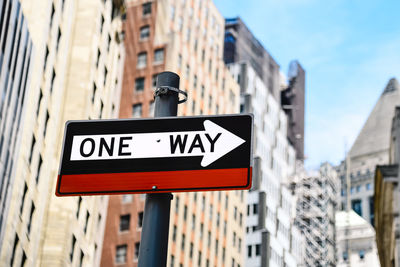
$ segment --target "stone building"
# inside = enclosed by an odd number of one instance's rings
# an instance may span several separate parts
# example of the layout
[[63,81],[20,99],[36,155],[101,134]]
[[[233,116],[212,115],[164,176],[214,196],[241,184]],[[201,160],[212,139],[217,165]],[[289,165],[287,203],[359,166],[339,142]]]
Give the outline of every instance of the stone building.
[[[373,199],[374,191],[374,175],[376,166],[390,163],[389,162],[390,132],[392,120],[394,113],[395,107],[400,104],[400,87],[398,81],[393,77],[386,86],[351,148],[347,155],[348,159],[339,166],[339,172],[341,183],[341,205],[343,210],[346,210],[346,204],[349,196],[349,202],[353,210],[373,225],[374,223],[374,203]],[[346,166],[350,181],[349,188],[347,188],[346,171]]]
[[[179,0],[135,0],[127,2],[127,19],[124,25],[126,54],[119,118],[152,117],[154,110],[154,100],[153,96],[157,74],[164,71],[171,71],[180,75],[180,89],[188,92],[188,101],[178,106],[178,115],[197,115],[235,113],[239,112],[239,87],[225,66],[223,59],[224,19],[210,0],[183,1]],[[244,234],[245,202],[246,192],[223,191],[215,192],[175,193],[171,205],[171,213],[169,235],[168,266],[244,266]],[[144,195],[125,195],[110,197],[101,266],[114,266],[121,264],[137,267],[144,205]]]
[[[5,230],[0,257],[0,266],[94,266],[99,265],[106,211],[107,197],[78,197],[60,198],[54,197],[65,121],[71,119],[94,119],[115,117],[118,109],[121,84],[122,64],[124,57],[123,44],[120,39],[122,2],[94,0],[87,1],[67,0],[63,1],[45,0],[23,0],[20,7],[24,16],[33,44],[31,77],[28,84],[29,88],[25,97],[30,100],[26,102],[22,126],[19,132],[20,143],[14,165],[14,182],[10,190],[9,211],[5,219]],[[6,5],[6,11],[14,1],[2,1],[0,6]]]
[[399,167],[400,163],[400,107],[396,107],[394,116],[392,120],[392,124],[390,142],[390,147],[388,155],[390,164],[377,166],[375,173],[374,213],[376,236],[376,240],[381,266],[385,267],[392,266],[400,266],[400,220],[399,216],[400,212],[400,192],[399,187],[400,171]]
[[340,211],[336,212],[335,220],[336,228],[336,242],[337,266],[340,267],[354,266],[363,267],[380,267],[375,238],[375,231],[371,225],[367,221],[352,210],[349,211]]

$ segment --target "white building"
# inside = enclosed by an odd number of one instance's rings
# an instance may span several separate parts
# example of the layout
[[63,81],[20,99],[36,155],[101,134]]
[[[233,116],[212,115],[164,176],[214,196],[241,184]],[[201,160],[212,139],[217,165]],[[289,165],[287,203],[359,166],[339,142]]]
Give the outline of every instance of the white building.
[[367,221],[352,210],[348,212],[344,211],[337,212],[335,217],[336,225],[337,266],[340,267],[354,266],[361,267],[380,267],[375,239],[375,231],[371,225]]
[[246,238],[246,266],[258,267],[265,266],[297,266],[301,257],[301,237],[299,231],[292,226],[293,217],[292,196],[290,190],[285,186],[289,184],[288,178],[295,172],[295,150],[287,141],[287,117],[274,97],[270,92],[262,80],[256,73],[249,63],[239,62],[228,65],[231,72],[236,79],[241,81],[241,111],[254,113],[254,155],[253,186],[248,194],[247,205]]

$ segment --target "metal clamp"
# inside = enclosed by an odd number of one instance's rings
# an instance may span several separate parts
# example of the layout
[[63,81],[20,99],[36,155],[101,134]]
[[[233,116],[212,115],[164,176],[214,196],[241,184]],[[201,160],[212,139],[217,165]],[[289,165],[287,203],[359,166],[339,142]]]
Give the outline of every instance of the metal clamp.
[[161,86],[157,88],[154,93],[154,98],[160,95],[168,94],[168,91],[173,91],[178,93],[178,98],[180,93],[181,94],[182,94],[184,98],[179,100],[178,99],[178,104],[180,104],[186,102],[187,100],[188,95],[187,92],[181,90],[177,88],[169,86]]

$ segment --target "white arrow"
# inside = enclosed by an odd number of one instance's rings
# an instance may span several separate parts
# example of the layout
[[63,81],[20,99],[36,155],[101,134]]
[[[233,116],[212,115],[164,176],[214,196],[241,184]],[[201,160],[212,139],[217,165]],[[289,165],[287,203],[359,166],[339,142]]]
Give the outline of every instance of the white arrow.
[[78,135],[73,137],[72,147],[70,161],[82,160],[97,160],[120,159],[151,158],[202,156],[201,166],[205,167],[209,165],[245,142],[246,141],[209,120],[204,120],[204,131],[165,132],[153,133],[126,134],[88,135]]

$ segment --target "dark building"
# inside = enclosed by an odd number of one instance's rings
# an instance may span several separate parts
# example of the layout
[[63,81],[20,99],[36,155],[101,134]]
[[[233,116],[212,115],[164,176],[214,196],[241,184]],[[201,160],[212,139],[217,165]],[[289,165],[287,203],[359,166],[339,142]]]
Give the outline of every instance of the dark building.
[[[224,60],[226,64],[238,62],[249,62],[253,68],[275,98],[281,105],[288,117],[288,139],[294,147],[296,151],[296,158],[300,160],[304,160],[304,126],[305,104],[305,71],[297,61],[291,61],[288,74],[289,82],[289,86],[281,92],[280,81],[279,66],[268,52],[255,37],[239,17],[235,18],[227,18],[225,26],[224,55]],[[242,88],[244,84],[239,75],[238,82]]]
[[304,127],[305,105],[305,72],[301,65],[300,65],[298,61],[293,61],[290,63],[288,75],[289,84],[287,88],[281,91],[281,104],[283,109],[288,117],[288,138],[291,143],[294,147],[296,151],[297,159],[304,161]]
[[[280,100],[279,66],[258,40],[254,36],[240,18],[236,17],[237,18],[227,18],[225,21],[224,59],[226,64],[242,61],[250,62],[251,66],[253,67],[257,74],[264,82],[268,89],[274,96],[279,103]],[[240,81],[238,81],[239,85]]]

